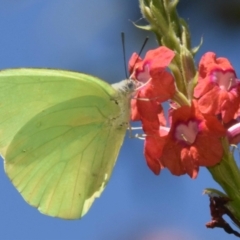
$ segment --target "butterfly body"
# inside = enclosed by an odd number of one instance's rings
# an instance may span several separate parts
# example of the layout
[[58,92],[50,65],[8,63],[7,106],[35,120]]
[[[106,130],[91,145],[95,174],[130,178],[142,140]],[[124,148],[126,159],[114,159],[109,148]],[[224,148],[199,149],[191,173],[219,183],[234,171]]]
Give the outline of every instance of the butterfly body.
[[67,219],[75,219],[80,218],[88,211],[96,197],[100,196],[110,177],[114,166],[128,126],[130,115],[130,97],[135,88],[127,80],[121,81],[119,86],[112,86],[99,79],[85,74],[66,71],[45,69],[14,69],[10,70],[0,71],[0,152],[4,160],[4,165],[7,175],[26,201],[39,209],[42,213],[52,216]]

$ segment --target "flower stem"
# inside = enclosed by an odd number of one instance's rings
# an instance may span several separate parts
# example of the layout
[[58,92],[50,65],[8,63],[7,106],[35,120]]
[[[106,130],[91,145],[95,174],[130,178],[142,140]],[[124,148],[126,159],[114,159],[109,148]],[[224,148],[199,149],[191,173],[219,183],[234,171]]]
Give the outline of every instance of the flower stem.
[[[216,182],[218,182],[228,196],[231,200],[227,205],[229,209],[237,220],[240,221],[240,173],[232,152],[225,148],[224,150],[224,154],[221,162],[217,165],[208,168],[212,176]],[[223,145],[226,146],[227,139],[223,139]]]
[[175,91],[177,92],[175,93],[173,98],[171,99],[180,105],[181,106],[188,105],[186,106],[191,106],[191,104],[185,96],[184,94],[179,91]]

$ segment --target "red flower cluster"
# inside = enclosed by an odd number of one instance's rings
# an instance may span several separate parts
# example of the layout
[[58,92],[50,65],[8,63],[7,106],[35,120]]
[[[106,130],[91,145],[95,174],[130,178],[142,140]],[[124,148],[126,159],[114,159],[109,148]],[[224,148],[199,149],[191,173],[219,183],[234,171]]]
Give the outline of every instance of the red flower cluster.
[[[186,173],[192,178],[196,178],[199,170],[199,166],[211,167],[220,162],[223,154],[223,148],[221,142],[221,138],[226,136],[227,132],[223,125],[233,119],[238,110],[240,102],[240,93],[239,82],[236,78],[235,71],[227,59],[223,58],[216,58],[214,53],[207,53],[202,57],[199,67],[199,79],[194,91],[195,100],[189,101],[189,106],[182,106],[171,109],[171,124],[170,128],[166,128],[166,122],[161,104],[168,100],[173,100],[177,91],[173,77],[166,69],[171,62],[175,55],[173,51],[165,47],[160,47],[148,52],[143,60],[135,52],[132,56],[129,63],[129,69],[131,74],[131,78],[139,82],[141,86],[132,101],[132,121],[141,121],[143,129],[146,135],[144,147],[144,153],[148,166],[155,174],[159,174],[161,169],[165,167],[169,169],[171,173],[178,176]],[[173,102],[172,106],[179,106]]]
[[232,120],[239,107],[240,101],[240,85],[234,70],[229,61],[225,58],[216,58],[216,54],[208,51],[201,59],[199,66],[199,76],[198,83],[194,90],[194,97],[198,99],[199,108],[202,113],[215,115],[219,115],[223,122],[227,123]]

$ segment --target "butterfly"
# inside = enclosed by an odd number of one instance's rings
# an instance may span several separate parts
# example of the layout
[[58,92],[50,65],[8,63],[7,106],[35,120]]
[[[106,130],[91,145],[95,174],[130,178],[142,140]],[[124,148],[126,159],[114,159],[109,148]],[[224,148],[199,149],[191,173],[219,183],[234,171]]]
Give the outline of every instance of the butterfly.
[[0,71],[0,152],[4,162],[5,172],[25,200],[44,214],[65,219],[79,219],[87,213],[95,199],[100,196],[110,178],[129,123],[130,115],[130,98],[136,87],[134,80],[124,80],[118,83],[111,85],[93,76],[75,72],[50,69],[10,69]]

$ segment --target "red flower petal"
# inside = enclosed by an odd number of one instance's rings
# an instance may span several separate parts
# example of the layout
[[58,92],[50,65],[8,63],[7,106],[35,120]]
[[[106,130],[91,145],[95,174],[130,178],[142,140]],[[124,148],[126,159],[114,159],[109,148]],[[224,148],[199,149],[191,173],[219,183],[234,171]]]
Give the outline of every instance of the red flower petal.
[[163,138],[151,136],[147,136],[145,140],[144,150],[144,154],[147,162],[148,167],[154,172],[154,174],[158,175],[163,167],[160,162],[159,159],[162,153],[162,151],[165,141],[165,139]]
[[185,148],[183,148],[181,152],[181,156],[182,164],[183,165],[185,169],[187,174],[192,178],[195,179],[197,177],[199,168],[199,165],[196,157],[197,151],[194,147],[189,148],[191,149]]
[[186,173],[186,171],[182,164],[180,160],[180,156],[181,148],[173,141],[169,141],[169,139],[167,139],[163,151],[162,155],[160,159],[161,164],[165,167],[169,169],[170,172],[174,175],[178,176],[182,175]]
[[173,97],[174,94],[176,90],[173,76],[169,73],[165,71],[153,71],[151,76],[152,78],[147,85],[140,90],[139,96],[143,98],[155,99],[159,102],[163,102]]
[[148,51],[144,59],[145,62],[152,62],[150,63],[151,67],[151,71],[159,70],[160,68],[165,69],[171,62],[175,55],[174,51],[173,51],[168,48],[164,46],[161,46],[156,49]]
[[205,81],[200,81],[200,78],[197,85],[194,89],[194,96],[195,98],[199,98],[203,95],[208,92],[212,89],[214,84],[210,82],[210,79],[208,84],[207,85]]
[[[220,162],[223,154],[223,150],[222,145],[220,140],[219,138],[217,142],[215,137],[210,135],[211,134],[201,134],[201,136],[199,137],[195,147],[197,147],[196,148],[198,152],[199,158],[198,157],[199,166],[203,166],[210,167],[215,165]],[[211,146],[211,149],[210,149],[205,146]]]
[[216,69],[220,67],[223,71],[230,70],[234,70],[230,62],[225,58],[216,58],[216,54],[212,52],[206,52],[202,57],[199,64],[199,76],[201,76],[201,78],[205,78],[213,69]]

